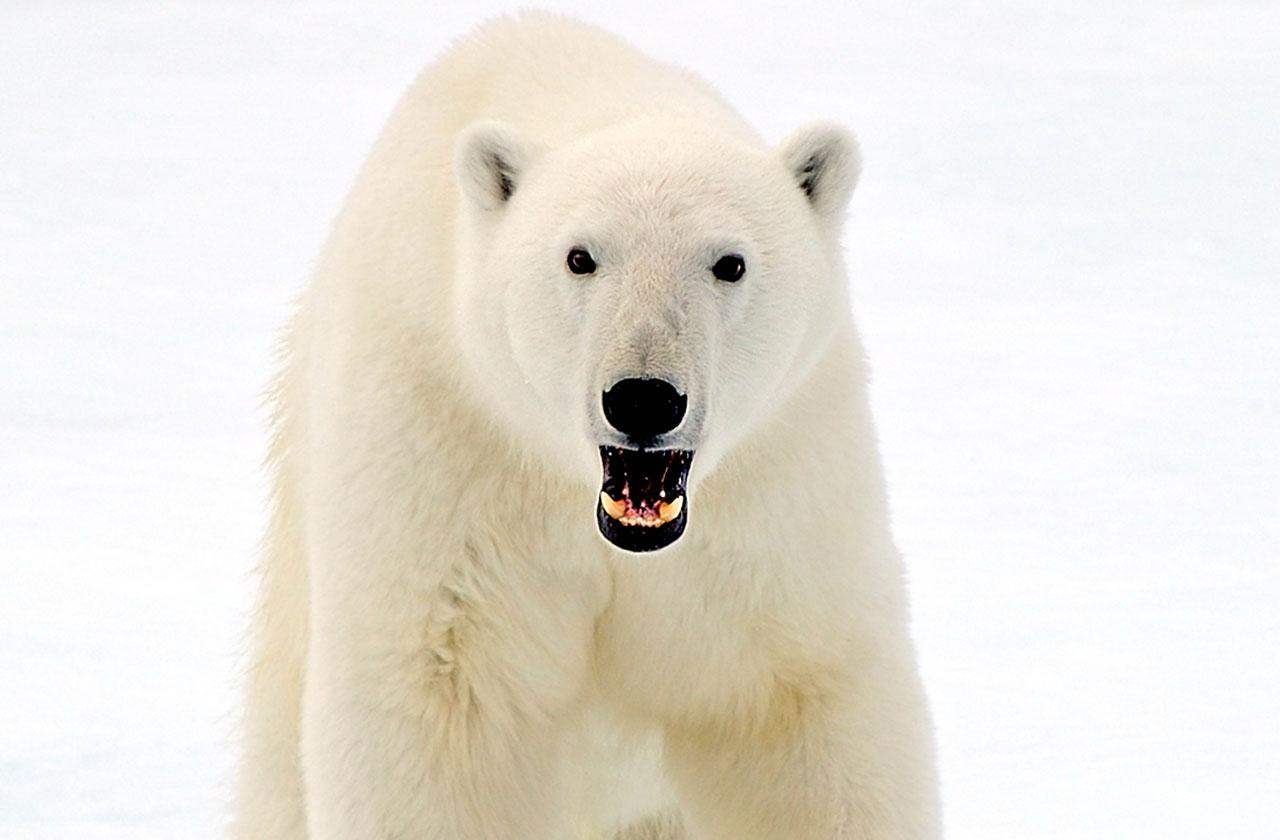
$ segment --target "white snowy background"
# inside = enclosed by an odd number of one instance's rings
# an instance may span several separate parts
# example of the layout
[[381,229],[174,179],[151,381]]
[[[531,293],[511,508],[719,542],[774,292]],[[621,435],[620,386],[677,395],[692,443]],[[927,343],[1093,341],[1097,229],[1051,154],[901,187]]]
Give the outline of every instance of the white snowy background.
[[[908,559],[923,667],[935,710],[950,838],[1280,839],[1280,4],[1258,0],[1204,2],[649,3],[563,6],[711,79],[773,142],[807,118],[834,117],[859,131],[867,161],[847,238],[859,320],[868,344],[898,539]],[[0,18],[0,838],[217,838],[221,827],[235,721],[237,650],[264,508],[262,388],[270,372],[273,335],[305,277],[354,172],[398,95],[426,60],[500,3],[209,4],[4,1]]]

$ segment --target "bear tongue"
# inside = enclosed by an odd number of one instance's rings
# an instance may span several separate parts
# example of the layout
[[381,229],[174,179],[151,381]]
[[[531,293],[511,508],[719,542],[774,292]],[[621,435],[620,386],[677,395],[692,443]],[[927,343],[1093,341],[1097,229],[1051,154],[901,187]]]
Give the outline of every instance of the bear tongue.
[[677,518],[683,508],[684,498],[681,494],[670,502],[661,499],[654,503],[646,501],[638,503],[624,490],[623,499],[614,499],[605,491],[601,491],[600,498],[601,504],[606,513],[612,518],[628,525],[640,525],[654,527],[667,523]]

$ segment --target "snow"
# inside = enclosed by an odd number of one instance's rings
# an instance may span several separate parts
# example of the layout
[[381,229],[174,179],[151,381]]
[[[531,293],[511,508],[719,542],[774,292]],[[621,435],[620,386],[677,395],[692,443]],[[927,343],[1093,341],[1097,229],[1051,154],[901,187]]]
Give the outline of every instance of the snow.
[[[936,713],[949,838],[1277,838],[1280,830],[1280,152],[1280,6],[1255,1],[1070,3],[626,4],[563,5],[709,77],[773,140],[809,118],[831,117],[857,128],[867,161],[848,236],[858,319],[866,337],[899,541],[908,557],[923,667]],[[252,592],[250,573],[263,520],[261,391],[271,369],[272,342],[358,164],[399,93],[426,59],[498,4],[255,4],[46,3],[10,0],[0,15],[0,530],[0,838],[214,838],[220,833],[235,721],[238,637]]]

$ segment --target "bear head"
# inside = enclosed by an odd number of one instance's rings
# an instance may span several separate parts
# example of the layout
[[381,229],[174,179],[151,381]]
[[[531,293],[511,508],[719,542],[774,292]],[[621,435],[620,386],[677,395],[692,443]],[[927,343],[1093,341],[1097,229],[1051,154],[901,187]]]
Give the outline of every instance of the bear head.
[[498,122],[478,122],[460,133],[453,163],[460,194],[453,321],[467,371],[516,436],[551,465],[577,480],[601,483],[595,516],[602,536],[629,552],[661,549],[681,537],[691,512],[685,493],[776,411],[821,356],[849,312],[839,239],[844,212],[861,167],[855,141],[846,130],[826,123],[806,126],[772,149],[692,121],[650,116],[607,127],[561,145],[547,147]]

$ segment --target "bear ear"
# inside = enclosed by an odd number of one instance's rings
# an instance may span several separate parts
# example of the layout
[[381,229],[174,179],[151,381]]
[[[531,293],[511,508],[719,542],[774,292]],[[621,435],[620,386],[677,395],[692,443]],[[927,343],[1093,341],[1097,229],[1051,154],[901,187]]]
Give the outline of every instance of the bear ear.
[[461,132],[455,146],[454,163],[455,176],[462,194],[485,210],[498,210],[511,198],[535,157],[534,149],[509,126],[498,121],[483,121],[471,125]]
[[856,140],[850,131],[833,123],[819,122],[802,127],[785,140],[779,148],[779,153],[797,185],[817,212],[828,220],[840,221],[861,172],[861,160]]

